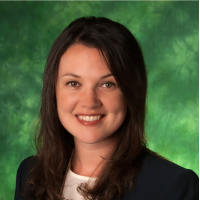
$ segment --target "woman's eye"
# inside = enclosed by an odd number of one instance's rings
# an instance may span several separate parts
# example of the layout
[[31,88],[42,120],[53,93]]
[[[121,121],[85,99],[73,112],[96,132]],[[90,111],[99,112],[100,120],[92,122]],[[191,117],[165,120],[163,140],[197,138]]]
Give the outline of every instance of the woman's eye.
[[106,82],[108,83],[104,83],[102,86],[106,88],[110,88],[115,86],[115,84],[110,82]]
[[79,86],[79,83],[75,81],[70,81],[72,82],[69,82],[66,84],[72,87],[76,87]]

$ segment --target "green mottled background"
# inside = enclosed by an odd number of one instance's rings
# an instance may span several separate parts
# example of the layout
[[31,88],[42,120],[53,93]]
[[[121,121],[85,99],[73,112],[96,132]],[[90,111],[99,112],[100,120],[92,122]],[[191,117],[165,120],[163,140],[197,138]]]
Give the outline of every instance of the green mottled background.
[[131,30],[138,40],[143,50],[148,72],[149,83],[146,128],[150,148],[172,161],[184,167],[192,169],[198,174],[198,140],[198,101],[198,50],[199,35],[198,30],[198,2],[151,1],[151,2],[138,1],[128,2],[108,2],[102,1],[74,2],[70,1],[66,2],[0,2],[0,124],[0,200],[9,200],[13,199],[15,186],[15,182],[17,169],[21,161],[28,156],[35,154],[32,138],[34,133],[34,122],[39,111],[40,94],[42,86],[42,76],[46,58],[52,43],[61,31],[73,20],[82,16],[104,16],[121,23]]

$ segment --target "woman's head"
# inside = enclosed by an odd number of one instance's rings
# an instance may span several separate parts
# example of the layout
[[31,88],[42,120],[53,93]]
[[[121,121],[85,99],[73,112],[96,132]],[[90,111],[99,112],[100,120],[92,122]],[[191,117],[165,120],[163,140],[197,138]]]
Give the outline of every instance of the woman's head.
[[142,54],[137,42],[129,30],[122,25],[105,18],[98,18],[92,17],[86,18],[82,17],[74,21],[61,33],[54,43],[48,58],[44,75],[43,98],[42,107],[43,112],[45,112],[45,120],[50,126],[48,127],[54,129],[56,120],[59,127],[59,119],[57,111],[56,86],[59,64],[62,56],[71,46],[77,44],[96,49],[100,52],[108,68],[114,77],[123,95],[127,108],[126,119],[123,125],[127,127],[130,125],[133,132],[138,132],[137,142],[141,143],[143,139],[144,125],[145,110],[146,90],[147,88],[146,73]]

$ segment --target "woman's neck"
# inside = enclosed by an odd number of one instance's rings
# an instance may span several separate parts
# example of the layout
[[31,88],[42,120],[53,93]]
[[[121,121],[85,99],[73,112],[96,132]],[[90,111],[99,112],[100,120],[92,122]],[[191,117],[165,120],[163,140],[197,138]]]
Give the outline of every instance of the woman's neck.
[[79,175],[91,177],[98,177],[101,170],[106,163],[106,160],[102,158],[109,158],[113,151],[117,141],[116,137],[112,138],[105,141],[93,144],[86,144],[74,139],[75,145],[74,155],[73,155],[71,163],[71,170],[75,173]]

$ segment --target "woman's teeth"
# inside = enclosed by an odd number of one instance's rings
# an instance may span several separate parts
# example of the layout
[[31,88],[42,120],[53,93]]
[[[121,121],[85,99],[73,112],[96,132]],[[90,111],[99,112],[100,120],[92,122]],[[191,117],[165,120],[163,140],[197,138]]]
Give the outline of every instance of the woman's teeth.
[[78,115],[78,118],[85,121],[94,121],[99,120],[102,116],[102,115],[88,116],[84,116]]

